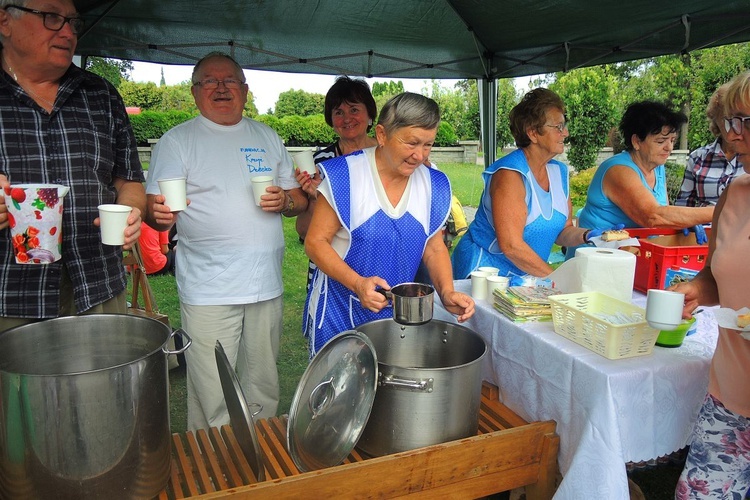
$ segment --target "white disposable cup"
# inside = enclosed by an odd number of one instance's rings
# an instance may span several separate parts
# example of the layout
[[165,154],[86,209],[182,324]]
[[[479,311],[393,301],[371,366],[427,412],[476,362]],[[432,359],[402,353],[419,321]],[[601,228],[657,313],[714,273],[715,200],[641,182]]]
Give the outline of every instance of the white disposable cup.
[[253,192],[256,206],[260,206],[261,201],[261,196],[266,195],[266,188],[272,186],[273,180],[273,176],[256,176],[251,179],[252,187]]
[[470,276],[471,280],[471,296],[476,300],[486,300],[487,296],[487,279],[488,273],[481,271],[476,270],[476,271],[471,272]]
[[292,157],[294,164],[298,167],[300,171],[306,171],[310,176],[314,176],[316,172],[315,169],[315,163],[313,159],[313,154],[311,150],[305,150],[300,152],[293,155]]
[[162,195],[164,195],[166,199],[164,204],[169,207],[171,212],[178,212],[184,210],[187,206],[186,184],[186,180],[185,176],[180,178],[162,179],[158,181],[159,188]]
[[114,204],[104,204],[98,206],[99,212],[101,237],[102,243],[106,245],[119,246],[123,245],[125,241],[124,231],[127,226],[127,220],[129,215],[132,210],[130,206]]
[[492,302],[494,299],[494,291],[499,289],[502,293],[508,288],[509,282],[509,278],[503,276],[491,275],[486,277],[487,283],[487,299]]
[[484,266],[482,267],[478,267],[477,270],[480,271],[488,273],[491,276],[498,275],[499,271],[499,268],[488,266]]
[[646,315],[646,320],[651,327],[657,329],[670,331],[679,327],[682,322],[682,313],[684,305],[684,294],[676,292],[657,289],[649,289],[647,292]]

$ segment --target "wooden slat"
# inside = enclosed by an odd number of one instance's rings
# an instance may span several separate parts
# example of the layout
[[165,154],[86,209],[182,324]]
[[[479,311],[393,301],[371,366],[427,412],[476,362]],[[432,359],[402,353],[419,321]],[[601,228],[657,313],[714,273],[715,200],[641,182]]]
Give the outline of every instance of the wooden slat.
[[[215,491],[211,481],[197,441],[195,435],[192,433],[187,433],[186,436],[188,444],[188,448],[192,462],[195,468],[194,473],[198,482],[198,486],[201,492],[210,492]],[[205,430],[198,430],[199,435],[202,431],[205,435]]]
[[[353,464],[305,473],[274,481],[244,487],[231,492],[243,498],[309,498],[312,491],[317,498],[388,498],[425,493],[425,499],[436,491],[445,496],[480,496],[532,483],[538,479],[540,463],[546,435],[554,430],[555,422],[535,422],[521,428],[506,430],[387,456],[374,458]],[[221,494],[211,494],[204,498],[220,498]],[[467,487],[471,495],[464,494]]]
[[235,464],[231,459],[226,445],[222,437],[218,428],[212,427],[209,431],[209,437],[210,441],[218,460],[218,464],[228,487],[234,487],[246,484],[242,480]]
[[279,453],[272,438],[273,433],[269,426],[268,421],[264,419],[256,422],[256,429],[262,454],[263,454],[263,461],[266,469],[270,474],[267,479],[276,479],[292,475],[281,467],[279,460]]
[[[175,490],[176,498],[185,498],[197,495],[201,492],[197,489],[197,483],[194,477],[192,463],[189,458],[179,434],[173,434],[173,451],[183,477],[185,482],[172,483]],[[187,433],[186,438],[192,434]],[[179,494],[177,489],[179,486]],[[181,488],[184,486],[186,489]]]
[[212,486],[217,491],[227,490],[229,487],[220,465],[218,457],[209,439],[208,434],[205,430],[202,429],[198,431],[198,441],[202,451],[201,455],[203,456]]
[[275,471],[279,477],[285,477],[301,473],[294,463],[286,448],[286,433],[280,431],[283,425],[278,417],[267,419],[261,419],[255,427],[261,429],[259,436],[260,440],[267,443],[274,456],[276,462],[280,468]]
[[256,430],[266,471],[266,481],[258,483],[238,444],[230,426],[195,434],[173,435],[173,467],[169,485],[158,500],[196,496],[207,499],[234,496],[241,498],[308,498],[314,493],[315,497],[376,498],[410,496],[414,498],[459,497],[478,497],[526,485],[529,500],[552,498],[554,488],[559,441],[553,421],[528,423],[497,400],[498,390],[485,383],[480,411],[478,436],[377,458],[369,458],[354,449],[341,466],[300,474],[286,448],[286,416],[256,421]]
[[224,425],[221,429],[221,433],[232,461],[237,467],[242,479],[241,484],[251,484],[257,482],[257,480],[251,467],[244,455],[238,443],[230,425]]

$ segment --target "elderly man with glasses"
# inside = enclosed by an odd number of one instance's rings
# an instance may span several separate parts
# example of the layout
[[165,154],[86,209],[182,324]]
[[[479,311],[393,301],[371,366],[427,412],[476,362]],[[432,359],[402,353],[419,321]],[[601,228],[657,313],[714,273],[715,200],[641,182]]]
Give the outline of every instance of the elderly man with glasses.
[[[270,127],[242,116],[249,90],[242,69],[230,56],[216,52],[203,57],[194,67],[192,93],[200,112],[199,116],[168,131],[154,148],[147,186],[150,226],[166,231],[177,221],[180,238],[176,261],[176,275],[183,327],[194,341],[187,351],[188,428],[194,430],[227,424],[229,420],[214,356],[215,343],[220,341],[231,363],[236,367],[247,400],[264,406],[258,418],[274,417],[278,405],[279,387],[276,364],[282,327],[282,260],[285,248],[281,216],[296,216],[307,207],[307,198],[295,178],[293,164],[279,137]],[[172,212],[158,186],[159,179],[186,177],[189,206],[180,213]],[[257,206],[253,196],[252,180],[262,175],[273,179]]]
[[[48,318],[85,313],[127,313],[125,297],[126,276],[122,262],[122,249],[130,247],[139,238],[142,213],[146,210],[146,199],[135,139],[121,98],[113,86],[102,78],[72,65],[72,58],[84,24],[71,0],[0,0],[0,39],[2,43],[0,81],[0,127],[3,132],[3,145],[0,149],[0,186],[9,197],[0,196],[0,330]],[[14,254],[6,199],[12,199],[13,186],[26,183],[57,184],[70,188],[64,202],[60,243],[62,259],[48,264],[17,263]],[[98,226],[98,205],[113,203],[131,206],[123,247],[102,245]],[[45,201],[47,208],[59,204],[53,199]]]

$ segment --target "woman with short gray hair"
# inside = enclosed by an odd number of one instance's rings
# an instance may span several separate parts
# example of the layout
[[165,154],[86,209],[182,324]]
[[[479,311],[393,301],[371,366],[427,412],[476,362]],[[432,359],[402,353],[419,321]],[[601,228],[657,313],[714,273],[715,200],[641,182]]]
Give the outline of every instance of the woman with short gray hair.
[[382,126],[388,134],[392,133],[394,130],[405,127],[416,127],[428,130],[437,130],[440,120],[440,111],[437,103],[433,100],[418,94],[406,92],[392,98],[382,109],[377,123]]
[[412,281],[420,262],[424,262],[444,306],[463,322],[474,313],[474,303],[470,297],[454,290],[450,260],[441,232],[450,210],[451,190],[447,175],[424,165],[434,143],[439,123],[439,109],[434,100],[417,94],[405,93],[392,98],[383,108],[375,132],[378,146],[326,161],[319,165],[323,181],[318,188],[320,194],[305,241],[306,253],[317,266],[305,305],[305,333],[308,338],[311,358],[335,335],[370,321],[392,317],[392,311],[386,308],[388,301],[377,289],[387,290],[398,284]]

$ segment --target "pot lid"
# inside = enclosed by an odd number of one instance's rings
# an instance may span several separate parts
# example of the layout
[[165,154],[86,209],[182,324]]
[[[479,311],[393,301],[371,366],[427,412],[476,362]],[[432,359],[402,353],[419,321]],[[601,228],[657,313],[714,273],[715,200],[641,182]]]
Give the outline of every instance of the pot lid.
[[256,413],[251,413],[235,371],[231,365],[220,342],[217,340],[215,347],[215,355],[219,376],[229,415],[232,429],[239,445],[258,482],[265,481],[265,471],[262,461],[262,457],[259,443],[254,424],[253,416],[263,409],[259,404]]
[[343,332],[332,339],[319,351],[303,374],[292,401],[287,429],[287,446],[296,466],[303,472],[339,465],[348,455],[356,444],[363,431],[373,405],[377,383],[377,360],[374,346],[366,335],[353,330]]

